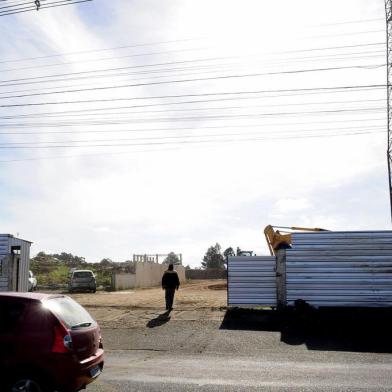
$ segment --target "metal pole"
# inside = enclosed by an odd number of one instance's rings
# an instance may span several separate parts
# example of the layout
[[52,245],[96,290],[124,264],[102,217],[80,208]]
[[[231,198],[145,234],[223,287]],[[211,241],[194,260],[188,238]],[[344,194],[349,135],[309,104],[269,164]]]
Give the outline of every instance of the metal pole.
[[386,36],[387,54],[386,58],[387,66],[387,152],[388,174],[388,181],[390,202],[391,216],[392,221],[392,177],[391,173],[392,165],[392,138],[391,133],[392,123],[392,107],[391,103],[392,95],[392,31],[392,0],[385,0],[386,26]]

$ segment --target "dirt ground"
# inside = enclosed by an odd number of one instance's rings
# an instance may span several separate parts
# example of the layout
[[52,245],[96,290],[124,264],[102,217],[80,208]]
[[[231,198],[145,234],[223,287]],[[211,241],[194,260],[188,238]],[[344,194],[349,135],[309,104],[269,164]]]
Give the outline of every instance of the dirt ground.
[[[150,320],[154,320],[165,311],[164,294],[161,288],[153,287],[155,288],[138,289],[126,291],[110,292],[98,292],[94,294],[87,293],[71,294],[72,297],[86,308],[99,323],[102,328],[133,328],[147,325]],[[226,308],[227,303],[226,280],[201,280],[182,284],[179,291],[177,291],[175,297],[174,310],[171,314],[172,319],[188,321],[221,318]]]

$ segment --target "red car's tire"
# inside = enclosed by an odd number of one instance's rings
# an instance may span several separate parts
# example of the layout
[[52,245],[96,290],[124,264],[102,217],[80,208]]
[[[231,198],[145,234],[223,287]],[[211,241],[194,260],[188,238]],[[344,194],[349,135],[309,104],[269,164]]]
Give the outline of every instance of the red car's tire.
[[33,376],[19,376],[15,377],[10,384],[10,391],[13,392],[51,392],[54,390],[49,385],[45,385],[41,380]]

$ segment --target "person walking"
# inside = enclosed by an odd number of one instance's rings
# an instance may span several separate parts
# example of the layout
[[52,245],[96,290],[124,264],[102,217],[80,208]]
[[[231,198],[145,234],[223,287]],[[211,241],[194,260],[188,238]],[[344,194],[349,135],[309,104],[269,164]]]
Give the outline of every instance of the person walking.
[[179,289],[180,283],[178,275],[174,268],[173,264],[169,264],[168,268],[164,273],[162,279],[162,289],[166,291],[165,292],[166,310],[170,310],[169,311],[173,309],[173,303],[175,291]]

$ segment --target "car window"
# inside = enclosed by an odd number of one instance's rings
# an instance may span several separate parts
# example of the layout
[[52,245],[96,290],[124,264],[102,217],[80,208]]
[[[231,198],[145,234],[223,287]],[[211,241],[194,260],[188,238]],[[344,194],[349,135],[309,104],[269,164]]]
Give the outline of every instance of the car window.
[[16,303],[0,302],[0,334],[8,333],[14,330],[25,308],[24,304]]
[[73,274],[73,278],[91,278],[93,276],[92,272],[88,271],[83,271],[79,272],[74,272]]
[[43,301],[43,306],[49,309],[54,314],[69,328],[76,327],[76,326],[83,327],[88,327],[92,325],[96,325],[95,321],[85,309],[75,301],[68,297],[58,297],[50,299]]

